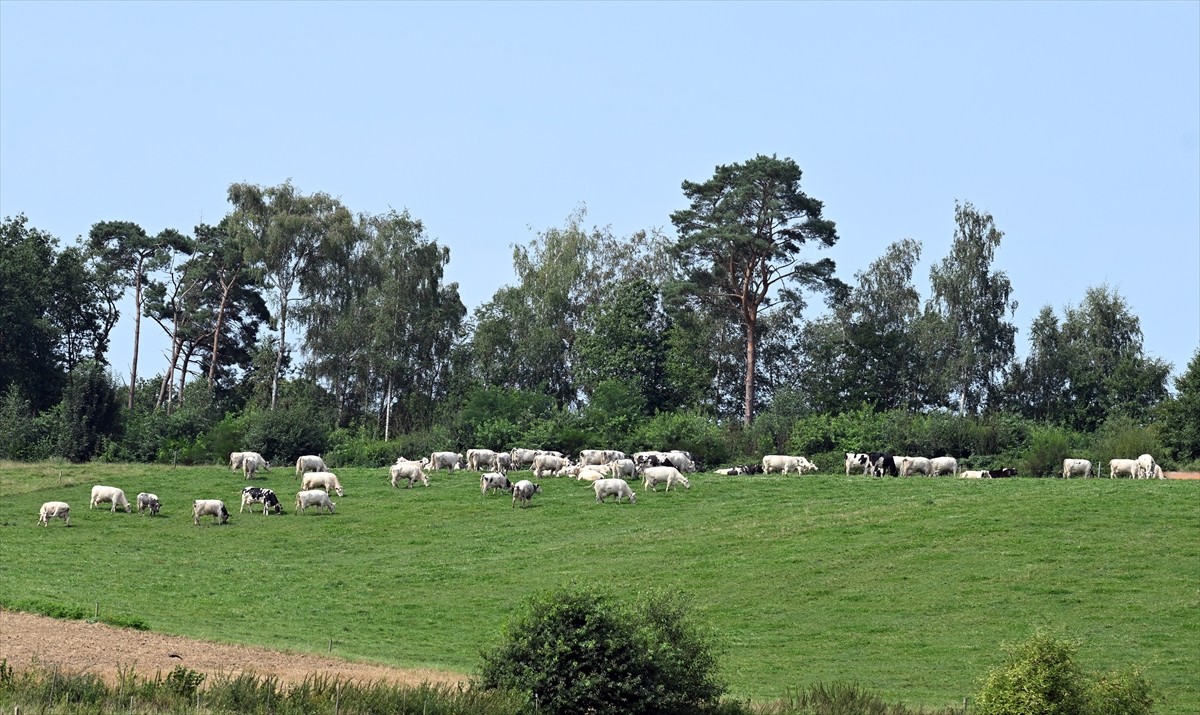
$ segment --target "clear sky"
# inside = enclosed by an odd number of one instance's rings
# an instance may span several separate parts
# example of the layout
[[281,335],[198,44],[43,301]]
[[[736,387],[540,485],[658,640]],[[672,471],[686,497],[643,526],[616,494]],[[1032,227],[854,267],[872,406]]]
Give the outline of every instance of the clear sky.
[[[303,192],[330,192],[357,213],[407,208],[452,253],[448,273],[471,311],[512,280],[511,249],[586,204],[589,225],[610,226],[617,236],[657,227],[673,233],[669,214],[686,206],[680,183],[710,178],[715,167],[769,153],[795,159],[804,172],[803,187],[837,224],[841,242],[829,252],[847,283],[895,240],[911,236],[925,245],[916,287],[928,298],[928,268],[950,249],[956,199],[990,212],[1005,235],[996,264],[1013,282],[1019,353],[1025,353],[1029,324],[1041,305],[1077,304],[1090,284],[1116,287],[1141,319],[1147,352],[1183,368],[1200,342],[1200,2],[470,3],[0,2],[0,215],[26,214],[33,225],[70,242],[100,220],[133,220],[150,232],[216,221],[227,212],[226,189],[232,181],[274,185],[290,178]],[[161,330],[150,324],[138,373],[149,376],[165,367]],[[123,318],[109,356],[115,368],[128,376],[132,324]]]

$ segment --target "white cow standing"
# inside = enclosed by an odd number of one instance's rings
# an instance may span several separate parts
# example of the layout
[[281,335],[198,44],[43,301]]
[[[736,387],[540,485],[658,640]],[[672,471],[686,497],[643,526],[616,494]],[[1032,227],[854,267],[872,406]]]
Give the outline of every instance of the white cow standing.
[[92,488],[91,493],[90,509],[94,509],[98,504],[111,502],[112,506],[110,511],[115,513],[118,507],[123,507],[128,514],[131,510],[130,505],[123,491],[119,488],[108,486],[97,485]]
[[40,509],[38,525],[47,526],[50,519],[55,518],[60,518],[64,520],[65,525],[69,527],[70,509],[69,505],[65,502],[57,501],[51,501],[43,504]]

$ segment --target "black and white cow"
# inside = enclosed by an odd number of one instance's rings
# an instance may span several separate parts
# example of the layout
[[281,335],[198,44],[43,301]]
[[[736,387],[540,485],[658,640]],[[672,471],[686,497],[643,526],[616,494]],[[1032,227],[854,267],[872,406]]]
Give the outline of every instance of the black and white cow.
[[715,473],[725,475],[740,475],[761,474],[763,469],[761,464],[749,464],[715,470]]
[[873,453],[845,453],[845,472],[848,477],[852,471],[856,472],[860,470],[863,475],[871,474],[875,476],[882,476],[885,472],[891,476],[899,476],[898,462],[893,455],[871,452]]
[[277,514],[282,513],[282,507],[274,491],[268,488],[254,487],[245,487],[242,492],[240,513],[249,505],[251,513],[253,513],[252,504],[258,503],[263,505],[263,514],[266,515],[268,510],[272,510]]
[[1016,468],[1002,468],[1004,469],[992,470],[987,470],[984,475],[989,478],[1004,478],[1017,476],[1018,472]]

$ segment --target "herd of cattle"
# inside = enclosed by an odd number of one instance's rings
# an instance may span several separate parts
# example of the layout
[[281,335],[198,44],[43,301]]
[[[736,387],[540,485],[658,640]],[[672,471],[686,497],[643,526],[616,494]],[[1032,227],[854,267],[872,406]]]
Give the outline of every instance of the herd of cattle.
[[[527,506],[535,494],[541,493],[541,486],[529,480],[508,481],[507,471],[529,469],[538,480],[547,476],[571,477],[593,483],[596,502],[605,502],[610,496],[636,504],[636,495],[625,478],[641,479],[643,488],[657,491],[657,485],[692,487],[684,472],[697,472],[698,463],[691,453],[682,450],[639,452],[629,455],[617,450],[583,450],[575,461],[557,451],[522,449],[500,452],[487,449],[470,449],[464,454],[441,450],[417,461],[401,457],[389,468],[390,486],[411,488],[418,481],[429,487],[428,470],[456,470],[486,471],[480,478],[481,493],[509,492],[512,496],[512,506]],[[1018,476],[1017,468],[960,471],[956,458],[948,456],[934,458],[846,452],[845,473],[877,476],[950,475],[962,478],[1000,478]],[[336,505],[330,498],[330,492],[344,497],[344,488],[319,455],[305,455],[296,459],[295,472],[302,482],[294,503],[297,515],[310,507],[333,513]],[[803,456],[765,455],[759,463],[713,470],[722,475],[780,474],[816,472],[819,467]],[[1124,477],[1139,479],[1164,478],[1163,470],[1148,453],[1133,459],[1110,459],[1109,478]],[[240,512],[259,503],[263,514],[282,514],[282,505],[272,489],[250,486],[242,488]],[[121,488],[99,485],[92,487],[89,509],[110,502],[112,513],[121,507],[128,513],[132,508]],[[241,470],[247,480],[260,470],[269,471],[270,465],[259,453],[246,451],[230,453],[230,470]],[[199,499],[193,502],[193,521],[198,527],[201,517],[212,516],[215,523],[225,524],[230,516],[223,500]],[[1062,478],[1101,476],[1088,459],[1067,458],[1063,461]],[[60,518],[69,526],[71,508],[66,502],[53,501],[42,504],[38,524],[46,527],[51,519]],[[162,506],[156,494],[140,492],[135,499],[138,514],[158,515]]]

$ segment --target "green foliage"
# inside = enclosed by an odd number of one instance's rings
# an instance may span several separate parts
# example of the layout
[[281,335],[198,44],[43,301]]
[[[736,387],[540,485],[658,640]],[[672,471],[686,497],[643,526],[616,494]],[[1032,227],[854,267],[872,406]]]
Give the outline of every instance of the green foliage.
[[616,380],[606,380],[594,386],[591,399],[582,410],[582,426],[593,434],[597,445],[614,445],[618,447],[627,447],[631,438],[644,422],[643,416],[646,406],[645,397],[635,384]]
[[658,414],[646,421],[639,430],[634,439],[637,446],[642,449],[681,450],[688,451],[704,465],[722,464],[729,456],[729,450],[722,431],[712,420],[701,415],[678,412]]
[[1155,701],[1154,691],[1149,681],[1138,668],[1128,668],[1103,674],[1096,678],[1088,692],[1089,708],[1089,715],[1151,715]]
[[1087,711],[1087,690],[1084,673],[1076,662],[1077,645],[1039,630],[1028,641],[1004,647],[1007,657],[1005,663],[989,672],[974,703],[973,714],[978,715],[1085,715]]
[[1177,395],[1163,403],[1161,407],[1160,436],[1171,458],[1183,463],[1200,461],[1200,348],[1193,355],[1184,373],[1177,378],[1175,383]]
[[94,610],[82,607],[70,606],[41,598],[18,598],[16,599],[0,599],[0,605],[7,609],[38,614],[60,619],[95,621],[109,624],[118,627],[139,630],[149,630],[148,624],[141,618],[102,611],[98,617]]
[[1051,477],[1061,475],[1063,460],[1071,456],[1071,442],[1069,432],[1065,428],[1043,427],[1034,430],[1032,439],[1022,463],[1021,472],[1022,476]]
[[164,682],[167,688],[179,695],[190,700],[194,696],[206,677],[205,675],[177,664],[166,677]]
[[1106,466],[1109,459],[1118,458],[1132,459],[1142,454],[1161,454],[1161,445],[1153,429],[1138,423],[1131,418],[1123,415],[1114,415],[1105,421],[1094,434],[1092,440],[1092,453],[1097,454]]
[[988,672],[971,711],[976,715],[1145,715],[1151,713],[1154,700],[1151,686],[1139,670],[1131,669],[1106,674],[1096,677],[1086,673],[1076,661],[1078,645],[1060,637],[1039,630],[1026,641],[1004,647],[1007,657],[1004,664]]
[[29,401],[23,397],[20,387],[15,383],[11,382],[0,404],[0,458],[19,460],[37,459],[36,449],[38,442],[36,425]]
[[600,715],[698,713],[715,705],[725,687],[716,677],[716,663],[711,641],[690,618],[684,606],[662,594],[642,595],[630,604],[595,588],[565,587],[530,597],[515,617],[506,624],[502,643],[483,652],[480,679],[482,688],[521,691],[538,710],[552,715],[591,712]]
[[104,443],[118,433],[120,410],[113,383],[104,367],[96,362],[84,362],[69,374],[60,409],[57,433],[57,454],[70,461],[83,462],[101,453]]
[[497,387],[481,386],[469,393],[464,402],[461,415],[463,438],[473,446],[495,449],[509,449],[518,435],[536,420],[548,417],[554,406],[553,399],[542,392]]

